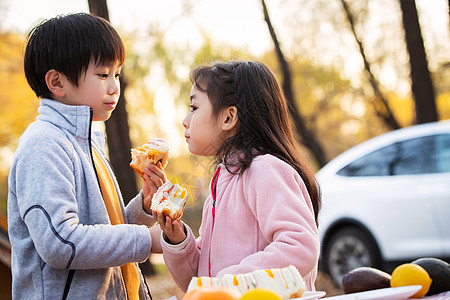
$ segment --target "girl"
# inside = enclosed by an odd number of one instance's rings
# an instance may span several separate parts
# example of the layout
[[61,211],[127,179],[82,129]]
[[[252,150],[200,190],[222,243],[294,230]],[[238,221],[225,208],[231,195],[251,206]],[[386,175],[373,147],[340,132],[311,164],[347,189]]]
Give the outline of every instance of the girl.
[[297,267],[304,278],[308,290],[314,290],[319,252],[319,243],[317,231],[317,218],[321,203],[317,183],[301,157],[290,127],[286,100],[273,74],[266,66],[258,62],[232,61],[225,63],[218,62],[212,66],[200,66],[191,72],[192,88],[190,98],[190,110],[183,122],[188,149],[193,155],[214,156],[217,168],[210,185],[211,191],[204,204],[200,235],[196,240],[191,230],[186,224],[153,213],[163,232],[161,241],[165,262],[177,284],[185,291],[191,278],[195,276],[218,276],[250,272],[256,269],[281,268],[291,264]]

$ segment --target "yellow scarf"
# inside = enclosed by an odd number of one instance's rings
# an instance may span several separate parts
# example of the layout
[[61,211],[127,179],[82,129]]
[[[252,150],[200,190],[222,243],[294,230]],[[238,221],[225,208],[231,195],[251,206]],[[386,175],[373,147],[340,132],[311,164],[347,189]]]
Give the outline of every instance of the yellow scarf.
[[[123,224],[124,220],[116,189],[110,173],[109,172],[106,165],[101,157],[93,147],[92,147],[94,163],[96,168],[105,205],[112,225]],[[139,286],[140,282],[137,269],[134,263],[129,263],[120,267],[122,271],[129,300],[139,299]]]

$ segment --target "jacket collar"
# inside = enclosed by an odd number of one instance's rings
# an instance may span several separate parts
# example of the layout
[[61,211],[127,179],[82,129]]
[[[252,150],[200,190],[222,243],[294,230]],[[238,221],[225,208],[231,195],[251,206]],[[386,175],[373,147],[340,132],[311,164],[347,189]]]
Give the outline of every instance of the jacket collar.
[[72,105],[67,105],[54,100],[44,98],[40,100],[40,105],[38,109],[39,117],[38,115],[37,120],[45,121],[54,124],[70,133],[78,138],[87,139],[89,138],[92,120],[91,119],[91,107],[82,105],[78,106]]

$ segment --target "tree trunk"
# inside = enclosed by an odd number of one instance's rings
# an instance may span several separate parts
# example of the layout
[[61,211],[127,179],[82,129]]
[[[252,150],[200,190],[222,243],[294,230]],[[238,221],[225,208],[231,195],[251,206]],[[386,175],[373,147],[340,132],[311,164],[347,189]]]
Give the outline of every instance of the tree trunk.
[[[138,193],[135,174],[134,170],[129,165],[131,159],[130,155],[131,143],[129,135],[129,127],[126,106],[125,91],[127,84],[125,75],[120,82],[120,86],[121,92],[119,100],[115,110],[109,119],[105,123],[109,154],[109,158],[116,175],[125,203],[128,203],[130,199]],[[109,15],[106,0],[88,0],[89,9],[91,14],[101,17],[109,21]],[[149,259],[144,262],[139,264],[143,274],[148,275],[155,274],[155,271]]]
[[[126,77],[122,77],[120,82],[121,92],[120,98],[115,110],[112,114],[109,120],[106,121],[105,124],[110,160],[115,172],[125,203],[128,203],[138,192],[135,174],[134,170],[128,165],[131,161],[130,151],[131,147],[131,143],[129,135],[129,129],[124,92],[127,86]],[[125,72],[122,69],[122,74]]]
[[322,147],[316,139],[314,133],[306,127],[304,120],[297,108],[295,99],[291,83],[291,74],[289,65],[284,56],[282,51],[274,29],[272,25],[265,1],[262,0],[262,4],[265,22],[266,22],[275,47],[276,54],[281,67],[283,79],[282,87],[288,103],[289,111],[299,134],[302,138],[303,143],[311,152],[320,167],[323,167],[327,162],[324,152]]
[[400,0],[400,4],[402,13],[403,24],[407,49],[409,53],[411,70],[410,74],[412,85],[412,91],[415,103],[416,113],[416,120],[417,124],[438,121],[438,116],[435,101],[435,97],[434,90],[430,74],[419,22],[415,1],[413,0]]
[[109,21],[109,13],[106,0],[88,0],[88,4],[89,8],[91,14],[94,15],[104,18],[104,19]]
[[[105,122],[106,131],[109,154],[109,158],[115,172],[125,203],[128,203],[138,192],[134,170],[129,165],[131,159],[130,155],[131,143],[129,135],[129,127],[126,106],[125,92],[127,84],[124,76],[120,82],[121,93],[118,104],[110,119]],[[88,0],[89,8],[91,14],[101,17],[109,21],[109,15],[106,0]]]
[[371,69],[371,65],[367,59],[363,45],[356,31],[354,22],[354,18],[345,0],[340,0],[350,26],[351,30],[358,45],[359,50],[364,63],[364,67],[367,73],[369,78],[369,82],[373,90],[375,95],[375,99],[372,104],[376,113],[390,129],[399,129],[400,127],[391,109],[387,100],[384,96],[374,75]]

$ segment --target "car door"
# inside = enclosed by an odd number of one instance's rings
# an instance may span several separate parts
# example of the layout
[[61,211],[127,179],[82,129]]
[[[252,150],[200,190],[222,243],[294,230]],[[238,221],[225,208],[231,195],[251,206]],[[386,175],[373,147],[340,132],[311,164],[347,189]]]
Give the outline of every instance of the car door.
[[432,187],[434,196],[434,210],[443,246],[443,257],[450,257],[450,178],[450,133],[448,134],[440,134],[435,136],[435,147],[436,167],[435,180]]
[[384,260],[398,260],[426,256],[441,256],[443,248],[442,240],[436,215],[433,185],[435,181],[434,170],[435,170],[433,146],[430,136],[397,141],[370,153],[353,162],[340,171],[340,175],[351,176],[354,190],[360,190],[355,194],[364,195],[371,200],[363,207],[364,211],[357,212],[370,230],[379,244]]
[[[395,159],[390,162],[389,169],[391,182],[387,185],[399,191],[398,199],[392,199],[391,204],[398,209],[394,210],[398,215],[398,223],[392,230],[397,236],[396,240],[392,241],[390,247],[393,251],[392,255],[415,258],[416,257],[430,256],[443,257],[445,249],[445,244],[448,239],[450,225],[449,218],[445,216],[449,212],[448,205],[448,200],[450,184],[446,179],[445,173],[440,172],[438,164],[438,144],[440,135],[430,135],[400,141],[392,145],[395,149]],[[395,205],[396,201],[401,206]],[[397,191],[393,190],[394,196]]]

